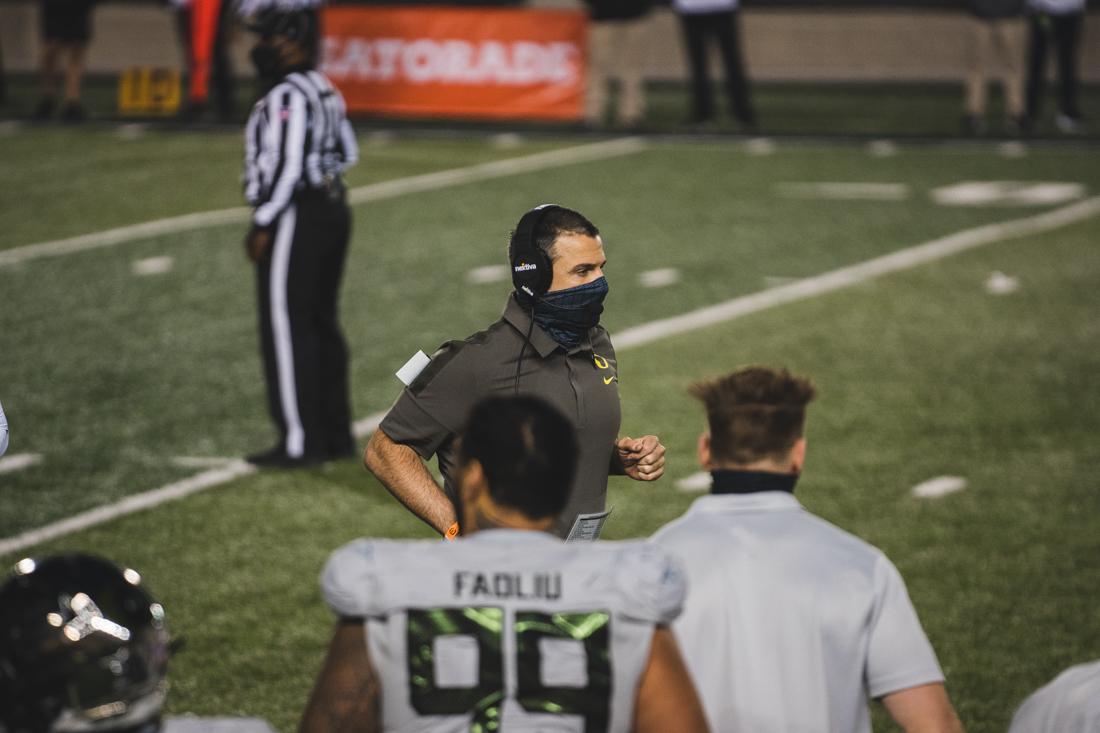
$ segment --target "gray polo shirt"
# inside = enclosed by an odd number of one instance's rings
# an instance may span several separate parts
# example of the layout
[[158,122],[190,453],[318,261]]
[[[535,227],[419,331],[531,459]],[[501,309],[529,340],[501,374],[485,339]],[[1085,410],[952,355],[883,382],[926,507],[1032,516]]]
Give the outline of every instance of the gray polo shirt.
[[846,733],[872,733],[867,700],[923,684],[942,682],[944,677],[897,570],[880,550],[804,510],[794,495],[778,490],[755,493],[710,495],[696,499],[687,513],[656,532],[652,540],[681,559],[687,572],[689,593],[683,613],[672,626],[713,731],[842,731]]
[[577,514],[603,511],[611,459],[621,420],[616,356],[605,328],[593,327],[579,345],[567,350],[536,325],[513,297],[509,297],[501,320],[462,341],[447,341],[432,357],[431,362],[401,394],[379,427],[394,442],[412,447],[425,460],[436,454],[447,495],[453,499],[457,490],[452,478],[455,460],[455,438],[462,429],[474,404],[486,396],[515,394],[517,362],[529,328],[531,341],[524,351],[518,392],[547,400],[575,423],[580,451],[579,464],[571,498],[554,531],[565,537]]

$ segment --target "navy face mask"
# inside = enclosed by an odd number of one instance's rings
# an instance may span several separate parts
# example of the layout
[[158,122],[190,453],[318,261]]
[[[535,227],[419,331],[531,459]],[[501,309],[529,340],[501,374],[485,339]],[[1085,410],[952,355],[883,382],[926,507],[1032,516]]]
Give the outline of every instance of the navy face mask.
[[591,282],[572,288],[546,293],[536,301],[533,312],[533,320],[556,341],[563,346],[570,348],[579,344],[588,330],[598,325],[603,309],[603,302],[609,291],[609,287],[605,277],[601,277]]

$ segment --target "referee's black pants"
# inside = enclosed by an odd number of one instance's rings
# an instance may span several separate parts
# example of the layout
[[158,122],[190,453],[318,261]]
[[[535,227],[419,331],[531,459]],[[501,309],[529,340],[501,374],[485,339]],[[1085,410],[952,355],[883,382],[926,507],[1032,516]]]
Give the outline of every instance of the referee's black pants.
[[1075,119],[1082,117],[1078,103],[1078,83],[1077,64],[1084,12],[1061,15],[1034,13],[1030,19],[1030,41],[1028,55],[1028,70],[1026,86],[1026,107],[1028,116],[1033,120],[1038,118],[1046,91],[1046,71],[1050,39],[1055,44],[1059,84],[1059,113]]
[[711,120],[716,115],[707,58],[708,39],[713,38],[718,44],[724,66],[726,88],[732,113],[738,121],[747,126],[755,126],[756,119],[749,95],[749,83],[745,73],[740,45],[739,17],[737,10],[705,13],[684,13],[679,15],[692,78],[693,108],[692,120],[697,123]]
[[257,286],[262,354],[270,413],[279,432],[282,447],[290,458],[322,459],[349,455],[355,450],[351,433],[348,373],[348,350],[338,322],[338,298],[350,232],[350,212],[342,200],[335,201],[320,192],[308,191],[297,195],[276,221],[268,256],[257,265]]

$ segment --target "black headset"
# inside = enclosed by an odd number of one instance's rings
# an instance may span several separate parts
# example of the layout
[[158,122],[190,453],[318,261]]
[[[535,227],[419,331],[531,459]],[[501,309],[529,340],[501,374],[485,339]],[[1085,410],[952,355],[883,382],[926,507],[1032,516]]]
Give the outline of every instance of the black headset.
[[521,305],[531,307],[538,298],[549,290],[553,278],[552,265],[549,258],[535,242],[535,232],[546,214],[563,207],[553,204],[544,204],[532,209],[523,215],[512,235],[509,246],[509,256],[512,279],[517,298]]
[[524,355],[530,340],[534,324],[533,308],[538,298],[549,290],[553,279],[552,264],[548,256],[535,243],[535,232],[546,214],[562,207],[554,204],[543,204],[532,209],[523,215],[512,235],[509,246],[509,257],[516,298],[520,304],[532,311],[532,318],[518,357],[514,383],[514,393],[519,395],[519,384]]

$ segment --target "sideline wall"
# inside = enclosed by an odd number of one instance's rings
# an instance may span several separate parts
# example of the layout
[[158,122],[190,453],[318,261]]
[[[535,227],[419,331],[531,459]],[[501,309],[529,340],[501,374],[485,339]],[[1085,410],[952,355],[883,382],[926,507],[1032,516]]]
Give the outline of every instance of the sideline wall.
[[[779,9],[750,9],[743,11],[743,28],[749,72],[757,80],[775,81],[962,81],[967,57],[967,38],[963,12],[940,10],[838,8],[828,10],[790,7]],[[183,67],[172,10],[160,5],[104,2],[95,11],[93,40],[89,50],[88,69],[90,73],[115,73],[129,66]],[[7,72],[33,71],[39,51],[37,3],[32,0],[9,0],[0,4],[0,47]],[[670,9],[656,10],[649,19],[650,52],[645,71],[647,78],[658,80],[686,79],[678,22]],[[1087,82],[1100,82],[1100,13],[1090,12],[1082,39],[1081,78]],[[243,76],[252,74],[246,55],[252,39],[243,29],[238,31],[233,46],[234,69]],[[543,7],[579,7],[573,0],[540,0],[534,4]]]

